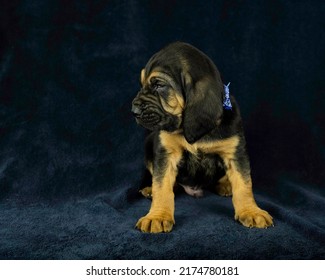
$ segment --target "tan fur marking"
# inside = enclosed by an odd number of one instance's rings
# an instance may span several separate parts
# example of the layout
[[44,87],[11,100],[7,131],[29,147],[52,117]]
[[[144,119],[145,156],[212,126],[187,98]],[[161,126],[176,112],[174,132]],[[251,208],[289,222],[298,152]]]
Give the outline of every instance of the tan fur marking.
[[141,71],[141,75],[140,82],[141,80],[141,85],[144,86],[145,78],[145,69],[142,69]]
[[162,105],[165,111],[169,113],[177,116],[181,116],[183,112],[184,108],[184,101],[183,99],[178,92],[172,89],[170,89],[168,94],[168,98],[167,102],[162,98],[160,98]]
[[251,227],[265,228],[273,224],[271,216],[265,211],[258,207],[255,201],[252,190],[252,182],[249,174],[245,179],[238,170],[235,154],[239,141],[239,136],[234,136],[229,138],[216,141],[206,142],[198,142],[191,145],[185,139],[183,135],[179,134],[170,134],[166,132],[161,132],[160,137],[164,147],[169,147],[169,151],[177,151],[177,153],[185,149],[195,155],[199,149],[206,153],[215,153],[221,156],[224,161],[226,168],[226,177],[221,181],[230,183],[233,196],[233,203],[235,211],[235,219],[240,221],[244,226]]
[[146,79],[145,78],[146,84],[150,84],[150,80],[154,77],[158,77],[161,76],[162,73],[158,71],[153,71],[153,73],[152,71]]
[[[138,228],[142,231],[145,232],[157,233],[162,232],[167,232],[171,231],[174,223],[174,208],[175,210],[174,201],[174,195],[173,188],[175,184],[178,170],[177,171],[177,166],[181,158],[182,154],[182,150],[178,147],[174,147],[167,144],[166,146],[163,144],[168,154],[167,161],[163,176],[158,178],[153,177],[152,190],[152,202],[151,207],[148,214],[144,217],[140,218],[136,226]],[[160,136],[162,143],[164,136]]]
[[200,143],[198,144],[201,150],[205,152],[206,153],[215,153],[219,155],[224,159],[233,159],[236,151],[236,149],[239,143],[239,138],[238,136],[234,136],[229,138],[211,142]]
[[182,94],[175,91],[175,93],[174,93],[176,98],[178,102],[178,104],[180,108],[183,111],[177,113],[182,114],[185,106],[185,101],[182,95],[180,95]]
[[162,131],[160,134],[163,146],[175,147],[175,146],[182,150],[186,150],[193,154],[195,154],[200,150],[206,153],[214,153],[219,154],[222,158],[226,158],[230,159],[234,158],[234,156],[239,140],[238,136],[234,136],[229,138],[215,141],[207,142],[201,142],[199,141],[193,144],[189,144],[186,140],[182,134],[172,134]]
[[150,74],[145,80],[147,84],[150,84],[151,79],[155,77],[163,79],[167,81],[173,85],[174,83],[173,79],[168,75],[164,73],[159,71],[159,69],[154,69]]
[[226,174],[227,174],[229,182],[231,183],[232,188],[233,198],[232,199],[235,211],[235,219],[240,221],[244,226],[249,227],[267,228],[273,224],[272,217],[265,211],[259,208],[256,203],[253,195],[252,188],[252,183],[251,178],[243,178],[241,174],[238,170],[235,161],[230,160]]

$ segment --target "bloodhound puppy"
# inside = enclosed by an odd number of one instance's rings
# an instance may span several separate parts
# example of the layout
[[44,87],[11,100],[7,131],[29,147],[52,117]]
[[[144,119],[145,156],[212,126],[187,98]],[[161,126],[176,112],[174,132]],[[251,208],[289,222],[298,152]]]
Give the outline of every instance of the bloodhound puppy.
[[188,194],[198,197],[202,195],[202,189],[206,188],[212,190],[223,196],[232,196],[235,215],[235,219],[247,227],[267,228],[273,224],[272,218],[268,213],[257,206],[253,196],[249,160],[246,150],[246,146],[242,122],[238,106],[233,96],[229,96],[227,87],[223,85],[219,72],[213,62],[201,51],[187,43],[175,42],[164,48],[152,56],[145,67],[141,72],[141,83],[142,87],[132,103],[132,111],[138,124],[152,132],[146,137],[145,150],[145,157],[149,186],[141,190],[144,195],[152,198],[151,208],[148,213],[137,222],[136,227],[142,231],[151,233],[170,232],[175,223],[174,216],[174,188],[181,185]]

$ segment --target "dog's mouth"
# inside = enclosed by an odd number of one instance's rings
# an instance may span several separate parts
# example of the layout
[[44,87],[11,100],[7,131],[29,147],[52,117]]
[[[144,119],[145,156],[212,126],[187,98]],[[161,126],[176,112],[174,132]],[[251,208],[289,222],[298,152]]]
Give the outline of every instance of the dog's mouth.
[[157,130],[164,130],[172,132],[179,128],[180,124],[180,118],[176,116],[167,113],[158,107],[156,107],[151,104],[141,103],[136,100],[132,102],[132,108],[131,110],[138,124],[147,129],[152,131]]
[[152,129],[156,127],[161,121],[161,116],[158,115],[158,114],[151,112],[142,112],[141,114],[135,115],[135,116],[137,123],[148,129]]
[[150,112],[144,112],[141,117],[141,120],[146,123],[150,124],[154,124],[159,122],[161,120],[160,116],[154,113]]

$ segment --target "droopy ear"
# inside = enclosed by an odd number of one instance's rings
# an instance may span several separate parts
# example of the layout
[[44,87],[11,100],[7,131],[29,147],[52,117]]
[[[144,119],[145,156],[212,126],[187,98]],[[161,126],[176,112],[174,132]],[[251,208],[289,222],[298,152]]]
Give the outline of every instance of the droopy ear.
[[192,144],[208,133],[214,128],[215,128],[222,115],[223,110],[222,103],[222,97],[223,89],[221,80],[219,81],[210,77],[204,77],[199,80],[194,82],[189,74],[187,73],[183,74],[182,73],[184,92],[185,90],[186,104],[183,114],[183,130],[185,138],[188,143]]

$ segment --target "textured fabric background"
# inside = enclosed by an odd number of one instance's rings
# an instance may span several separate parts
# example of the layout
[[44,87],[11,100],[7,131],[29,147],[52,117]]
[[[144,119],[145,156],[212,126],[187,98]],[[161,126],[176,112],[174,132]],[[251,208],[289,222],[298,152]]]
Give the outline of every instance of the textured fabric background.
[[[324,1],[228,1],[122,0],[115,1],[14,0],[1,3],[0,17],[0,259],[317,259],[325,257],[325,101]],[[208,193],[201,200],[180,194],[176,198],[176,225],[171,233],[153,235],[141,233],[134,229],[135,222],[149,210],[150,202],[137,194],[143,166],[143,148],[144,130],[137,126],[130,112],[131,102],[139,88],[139,72],[152,54],[167,44],[177,40],[189,42],[208,54],[218,67],[225,83],[231,81],[230,89],[241,107],[251,161],[254,189],[258,204],[270,212],[275,220],[275,227],[265,230],[245,228],[234,221],[231,200]]]

